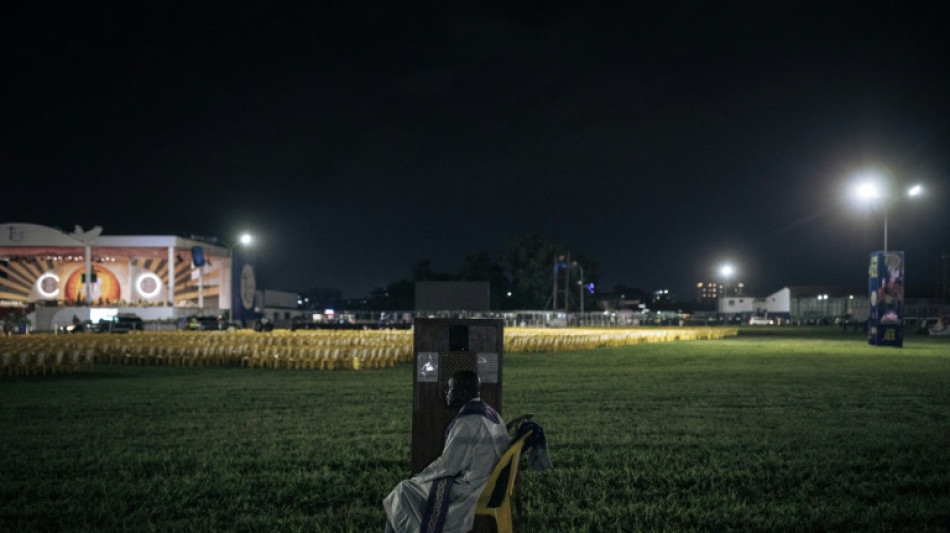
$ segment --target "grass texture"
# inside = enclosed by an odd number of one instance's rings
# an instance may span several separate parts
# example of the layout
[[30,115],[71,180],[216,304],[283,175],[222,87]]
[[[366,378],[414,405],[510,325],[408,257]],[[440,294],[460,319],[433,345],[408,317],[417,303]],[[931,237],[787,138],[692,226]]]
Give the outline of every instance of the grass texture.
[[[521,531],[946,531],[950,525],[950,350],[948,339],[911,337],[903,349],[869,347],[858,334],[832,332],[802,335],[802,330],[763,327],[724,340],[641,345],[568,352],[506,354],[504,362],[504,413],[508,418],[530,411],[546,430],[554,471],[525,472]],[[0,385],[0,531],[380,531],[384,522],[380,499],[409,472],[412,388],[411,366],[347,372],[267,371],[232,368],[167,367],[97,365],[92,373],[6,379]]]

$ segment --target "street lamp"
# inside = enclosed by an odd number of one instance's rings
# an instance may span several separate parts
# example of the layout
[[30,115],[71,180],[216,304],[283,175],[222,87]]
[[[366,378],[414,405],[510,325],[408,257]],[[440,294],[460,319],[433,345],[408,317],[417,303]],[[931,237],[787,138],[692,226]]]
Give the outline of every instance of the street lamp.
[[580,312],[583,313],[584,311],[584,270],[582,266],[578,262],[574,261],[572,265],[577,267],[580,271],[580,278],[578,282],[579,290],[579,294]]
[[237,243],[232,244],[228,245],[229,257],[233,267],[234,250],[238,245],[246,247],[252,244],[254,239],[252,235],[248,233],[242,233],[239,237]]
[[724,314],[726,310],[725,301],[727,281],[735,274],[736,269],[729,263],[724,263],[719,268],[719,275],[721,282],[721,292],[719,296],[719,312]]
[[722,288],[722,295],[725,296],[726,294],[726,285],[728,281],[735,273],[735,269],[732,265],[727,263],[721,266],[719,270],[720,276],[723,281]]
[[[884,228],[883,251],[888,252],[888,211],[891,206],[896,200],[888,194],[888,192],[880,177],[875,174],[867,174],[859,181],[855,187],[855,195],[863,203],[869,205],[879,205],[882,209],[884,217]],[[918,184],[914,184],[906,189],[904,193],[908,198],[917,197],[923,194],[923,187]]]
[[[855,185],[855,196],[867,205],[880,206],[884,216],[884,231],[883,250],[879,252],[872,252],[869,270],[869,296],[868,341],[871,345],[899,347],[903,345],[903,332],[902,321],[904,317],[903,288],[905,282],[903,274],[904,252],[888,252],[888,210],[903,196],[891,192],[885,179],[880,173],[866,172]],[[923,192],[923,187],[915,184],[902,192],[908,197],[919,197]]]

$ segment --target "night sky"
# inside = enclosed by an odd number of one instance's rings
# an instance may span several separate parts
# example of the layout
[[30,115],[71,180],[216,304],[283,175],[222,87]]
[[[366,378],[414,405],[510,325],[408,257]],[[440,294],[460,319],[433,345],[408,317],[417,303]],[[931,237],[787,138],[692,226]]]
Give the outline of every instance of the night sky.
[[106,235],[206,235],[233,241],[242,230],[256,235],[263,285],[276,289],[339,288],[349,298],[410,276],[413,263],[429,258],[436,270],[454,271],[465,254],[484,250],[496,256],[515,235],[538,232],[599,263],[602,290],[618,285],[673,289],[681,299],[692,300],[696,281],[715,279],[718,264],[731,260],[751,292],[764,295],[788,285],[866,285],[868,253],[883,245],[883,212],[854,207],[846,192],[856,173],[874,168],[897,183],[924,182],[928,194],[914,201],[896,201],[889,211],[889,248],[906,251],[909,283],[933,287],[940,252],[950,252],[947,178],[950,174],[950,22],[941,9],[872,2],[717,2],[637,4],[470,2],[216,2],[179,3],[22,2],[4,9],[0,24],[4,49],[0,157],[3,222],[26,222],[61,227],[102,225]]

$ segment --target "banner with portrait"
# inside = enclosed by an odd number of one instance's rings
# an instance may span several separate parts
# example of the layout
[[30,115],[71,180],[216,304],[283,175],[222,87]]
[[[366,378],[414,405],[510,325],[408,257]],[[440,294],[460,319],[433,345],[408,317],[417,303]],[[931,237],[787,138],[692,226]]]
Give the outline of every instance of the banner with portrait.
[[256,304],[257,281],[252,261],[251,253],[242,247],[238,246],[232,249],[231,258],[231,320],[248,327],[252,326],[254,321],[258,318],[258,311]]
[[870,345],[903,347],[903,322],[905,309],[904,286],[904,252],[886,251],[871,252],[869,274],[869,294],[870,312],[868,320],[868,341]]

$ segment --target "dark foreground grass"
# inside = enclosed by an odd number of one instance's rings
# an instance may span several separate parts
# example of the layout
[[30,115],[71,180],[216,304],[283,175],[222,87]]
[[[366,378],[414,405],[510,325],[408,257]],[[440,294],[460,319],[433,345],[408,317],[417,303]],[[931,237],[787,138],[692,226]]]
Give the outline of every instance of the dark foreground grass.
[[[836,334],[817,339],[774,335],[763,329],[729,340],[650,345],[554,354],[510,354],[505,358],[504,415],[532,411],[546,430],[555,471],[525,473],[523,531],[947,531],[950,527],[950,348],[947,339],[910,338],[903,350],[867,347],[860,335]],[[412,374],[406,365],[392,369],[354,372],[306,372],[235,369],[102,366],[90,375],[0,380],[0,530],[261,531],[380,531],[384,515],[379,502],[394,484],[409,473]]]

